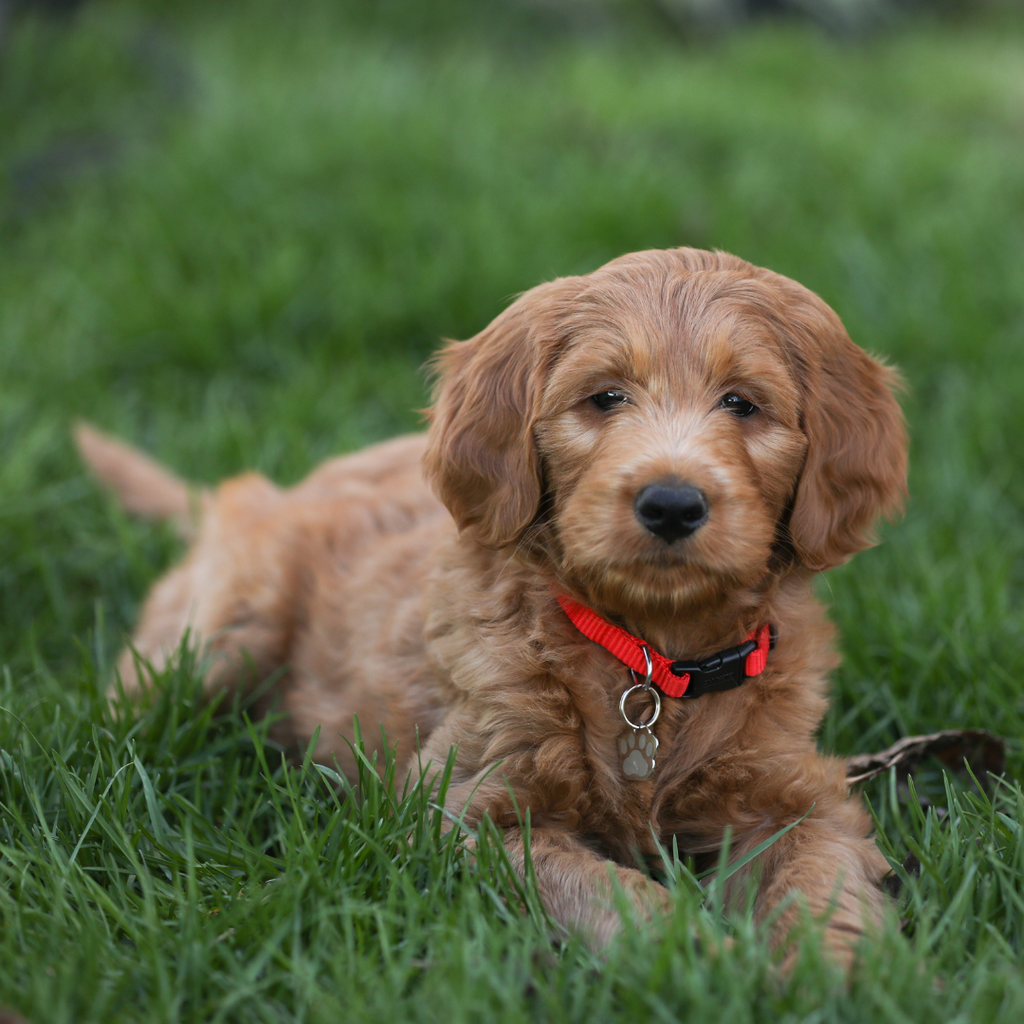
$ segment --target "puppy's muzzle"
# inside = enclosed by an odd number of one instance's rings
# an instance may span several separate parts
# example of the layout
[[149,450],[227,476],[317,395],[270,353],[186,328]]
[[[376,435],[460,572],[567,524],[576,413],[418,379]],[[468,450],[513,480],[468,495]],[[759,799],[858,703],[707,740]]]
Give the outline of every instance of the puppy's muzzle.
[[700,489],[690,485],[651,484],[643,488],[637,495],[634,506],[636,518],[647,530],[668,544],[689,536],[708,520],[708,506],[706,497]]

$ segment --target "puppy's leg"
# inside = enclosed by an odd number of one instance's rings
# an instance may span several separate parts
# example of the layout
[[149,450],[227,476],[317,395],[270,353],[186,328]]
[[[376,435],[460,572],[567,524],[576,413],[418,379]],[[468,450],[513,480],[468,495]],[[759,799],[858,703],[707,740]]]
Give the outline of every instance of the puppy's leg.
[[[530,858],[542,901],[552,918],[569,930],[580,935],[595,952],[606,947],[622,924],[621,914],[615,905],[614,888],[617,884],[642,917],[648,919],[670,910],[671,900],[667,890],[637,870],[620,866],[594,852],[572,834],[555,829],[535,828],[530,830]],[[525,841],[521,828],[513,827],[505,831],[505,846],[521,877],[525,877]]]
[[[595,953],[605,948],[623,924],[616,900],[617,886],[643,919],[651,919],[670,910],[671,899],[667,890],[638,870],[622,866],[598,854],[569,830],[533,826],[530,830],[530,862],[542,902],[551,918],[569,931],[581,936]],[[509,822],[521,820],[519,808],[530,805],[527,797],[514,801],[505,773],[488,768],[449,789],[445,805],[451,822],[459,821],[472,829],[486,815],[504,827],[504,844],[512,863],[522,879],[526,878],[526,843],[522,828]],[[451,735],[445,723],[436,730],[424,752],[426,762],[441,763],[436,755],[450,746]],[[507,759],[501,767],[515,771],[515,760]]]
[[145,602],[131,645],[119,658],[118,669],[126,692],[139,689],[136,654],[159,671],[178,650],[187,633],[201,652],[207,691],[242,682],[259,682],[286,661],[296,602],[296,568],[289,552],[291,539],[287,521],[281,521],[282,492],[257,474],[246,474],[223,484],[212,494],[204,497],[202,516],[193,543],[184,561],[156,583]]
[[[730,879],[730,889],[734,894],[752,870],[760,876],[756,908],[761,919],[782,907],[774,926],[774,945],[785,947],[783,970],[789,970],[796,954],[795,946],[787,945],[787,938],[803,912],[825,921],[825,947],[833,959],[845,969],[852,965],[857,945],[867,928],[881,926],[889,901],[879,885],[889,866],[870,837],[871,821],[858,800],[844,796],[837,800],[834,793],[823,793],[803,821],[781,836],[750,865]],[[770,818],[771,823],[739,835],[734,857],[740,858],[786,824]]]

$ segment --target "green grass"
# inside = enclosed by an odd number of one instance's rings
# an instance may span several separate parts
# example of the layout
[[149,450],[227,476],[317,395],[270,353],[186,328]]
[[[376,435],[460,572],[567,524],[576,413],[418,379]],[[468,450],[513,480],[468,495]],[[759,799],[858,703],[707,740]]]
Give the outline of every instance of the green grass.
[[[788,23],[685,46],[637,19],[578,29],[510,5],[493,21],[481,3],[95,3],[70,25],[20,20],[0,50],[0,667],[0,1001],[38,1022],[239,1021],[1017,1021],[1024,1015],[1024,797],[1018,784],[1024,768],[1024,401],[1024,30],[1010,23],[920,24],[846,48]],[[821,963],[811,928],[803,962],[789,985],[772,976],[763,936],[742,912],[727,916],[683,873],[675,915],[660,935],[630,929],[603,961],[549,931],[530,888],[520,890],[488,832],[468,851],[455,833],[445,837],[424,793],[363,776],[358,792],[337,789],[311,764],[287,765],[240,708],[200,708],[187,664],[136,714],[114,713],[102,696],[111,661],[147,586],[178,551],[164,529],[125,520],[84,477],[68,443],[68,422],[81,415],[142,445],[187,476],[206,481],[252,466],[291,482],[326,456],[416,426],[425,395],[420,366],[440,337],[474,334],[517,292],[556,274],[587,271],[625,250],[679,244],[724,248],[802,280],[837,308],[856,340],[904,369],[913,445],[909,515],[884,533],[884,544],[823,580],[846,654],[821,745],[844,754],[877,748],[907,733],[983,725],[1011,738],[1007,779],[988,799],[927,769],[916,780],[949,815],[920,811],[881,779],[867,790],[894,863],[915,851],[924,867],[900,901],[905,933],[880,935],[848,988]],[[728,931],[736,946],[717,958],[693,950],[692,921],[707,942]]]

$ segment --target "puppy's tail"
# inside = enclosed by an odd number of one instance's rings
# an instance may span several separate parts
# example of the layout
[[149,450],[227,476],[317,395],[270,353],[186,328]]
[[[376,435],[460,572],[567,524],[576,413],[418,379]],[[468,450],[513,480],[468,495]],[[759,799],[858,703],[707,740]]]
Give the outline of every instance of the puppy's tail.
[[73,437],[82,459],[97,479],[111,490],[122,507],[130,514],[172,522],[180,534],[188,539],[195,530],[202,494],[137,449],[102,432],[82,420],[73,425]]

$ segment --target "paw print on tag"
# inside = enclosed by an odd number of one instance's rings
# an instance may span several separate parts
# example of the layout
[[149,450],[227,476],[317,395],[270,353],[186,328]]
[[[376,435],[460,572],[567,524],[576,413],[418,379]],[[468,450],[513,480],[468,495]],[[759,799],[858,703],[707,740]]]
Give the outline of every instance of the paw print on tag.
[[658,748],[658,739],[647,729],[634,729],[621,735],[618,740],[619,752],[623,758],[622,771],[627,779],[641,781],[650,778],[655,768],[655,755]]

